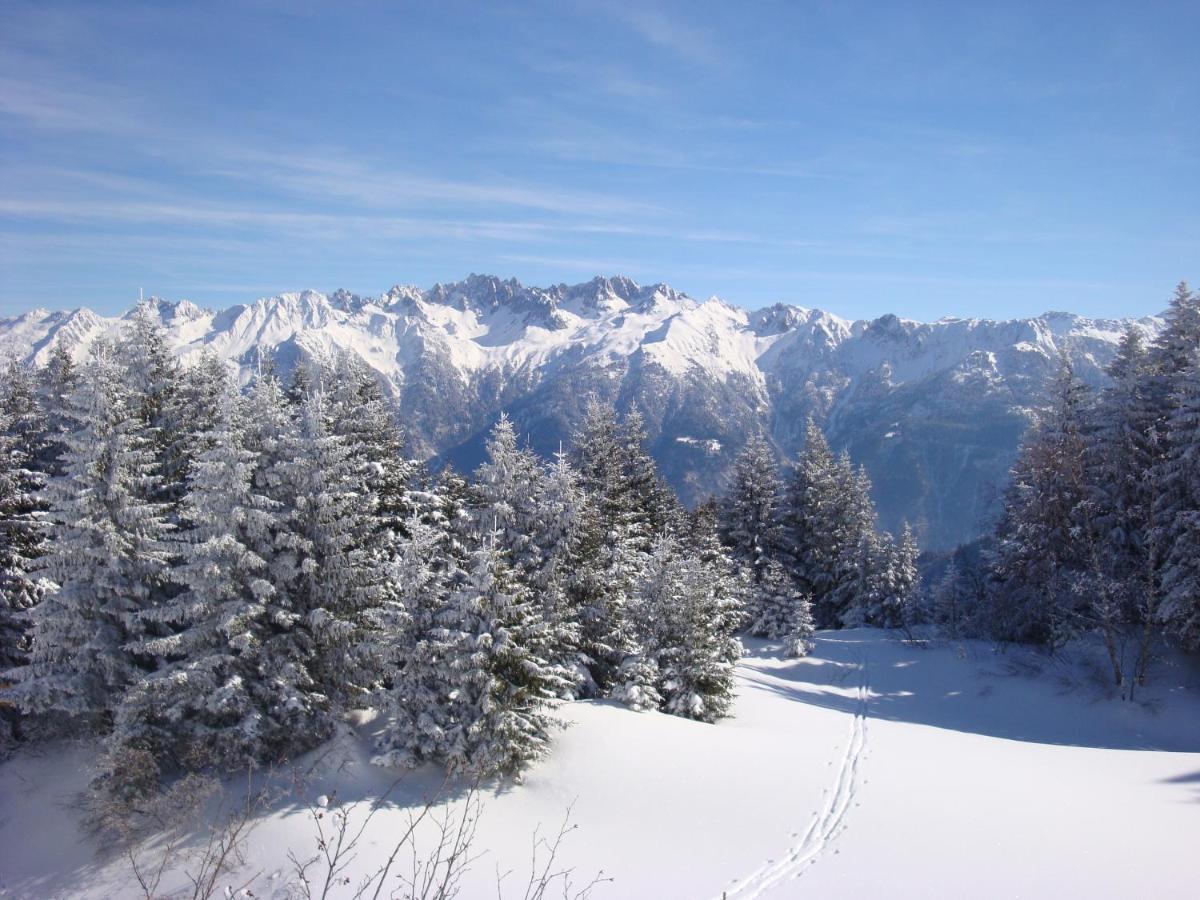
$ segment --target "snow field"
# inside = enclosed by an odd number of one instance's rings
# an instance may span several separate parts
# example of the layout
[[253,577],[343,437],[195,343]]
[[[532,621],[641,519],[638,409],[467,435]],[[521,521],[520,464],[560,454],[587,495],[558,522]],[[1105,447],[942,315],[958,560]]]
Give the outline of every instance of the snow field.
[[[1146,705],[1108,699],[1082,666],[1057,665],[1027,650],[1001,654],[977,642],[920,648],[897,640],[894,632],[861,629],[820,634],[812,657],[783,660],[768,643],[751,642],[738,670],[738,696],[731,719],[708,725],[604,702],[571,703],[551,756],[531,769],[521,784],[488,785],[475,847],[486,852],[472,867],[462,898],[496,897],[496,872],[510,872],[508,895],[521,896],[534,834],[555,833],[568,807],[577,829],[568,835],[558,858],[585,884],[600,868],[615,880],[594,890],[593,898],[728,899],[814,897],[1194,897],[1195,836],[1200,832],[1200,681],[1193,662],[1174,660],[1160,666]],[[0,897],[136,897],[125,862],[98,856],[69,802],[87,784],[88,749],[80,747],[18,758],[0,766]],[[366,721],[324,751],[307,800],[330,794],[359,814],[399,773],[369,765],[371,723]],[[285,896],[288,849],[311,852],[313,833],[307,808],[294,802],[277,805],[252,834],[243,877],[261,870],[256,896]],[[385,857],[407,814],[405,806],[441,782],[429,769],[412,774],[376,820],[350,874],[369,872]],[[163,881],[173,889],[185,883],[178,870]]]

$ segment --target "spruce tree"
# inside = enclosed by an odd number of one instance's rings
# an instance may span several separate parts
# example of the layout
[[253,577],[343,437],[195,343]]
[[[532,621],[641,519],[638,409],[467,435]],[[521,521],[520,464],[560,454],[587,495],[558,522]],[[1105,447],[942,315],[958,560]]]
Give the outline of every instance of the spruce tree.
[[1169,455],[1161,467],[1163,477],[1159,499],[1159,516],[1170,523],[1169,529],[1163,528],[1169,541],[1164,549],[1160,580],[1163,600],[1157,616],[1168,632],[1186,648],[1192,650],[1200,648],[1200,348],[1193,351],[1192,364],[1179,374],[1175,396],[1175,409],[1169,423]]
[[918,565],[919,549],[912,529],[906,521],[903,526],[899,541],[893,544],[889,568],[888,592],[883,604],[881,624],[887,627],[909,627],[925,622],[925,612],[921,604],[921,589]]
[[807,426],[804,448],[790,482],[782,517],[784,539],[789,567],[801,590],[810,597],[818,627],[831,628],[864,623],[877,616],[885,573],[881,570],[887,559],[882,538],[875,533],[875,510],[870,497],[870,483],[864,469],[855,469],[846,454],[835,457],[819,427],[811,419]]
[[184,488],[185,461],[175,456],[187,447],[175,444],[173,429],[188,417],[179,414],[180,366],[168,348],[166,333],[152,310],[151,303],[141,303],[130,315],[120,340],[116,346],[116,356],[122,368],[125,385],[129,392],[128,414],[134,417],[147,442],[147,448],[152,455],[152,468],[156,481],[155,501],[169,504],[169,514],[173,515]]
[[964,628],[964,616],[960,569],[956,562],[952,560],[941,577],[934,586],[931,600],[933,620],[942,634],[951,639],[956,639],[963,635]]
[[383,394],[377,375],[357,354],[342,351],[335,359],[329,376],[328,400],[331,417],[331,431],[345,441],[367,497],[372,527],[369,543],[373,552],[387,555],[389,545],[398,538],[405,537],[406,523],[418,510],[411,493],[416,474],[416,465],[405,456],[405,442],[394,407]]
[[43,444],[32,468],[48,477],[62,474],[63,465],[60,457],[66,450],[65,435],[73,427],[67,413],[67,401],[77,382],[78,376],[77,367],[60,340],[53,344],[47,363],[37,373],[36,393],[38,406],[43,418]]
[[801,657],[809,655],[815,645],[815,626],[810,603],[807,597],[800,595],[793,599],[788,630],[783,639],[785,655],[792,657]]
[[500,546],[508,563],[528,582],[547,560],[539,541],[542,493],[545,487],[541,464],[533,452],[519,446],[513,424],[503,413],[490,434],[485,446],[486,458],[476,471],[473,483],[475,511],[480,533],[497,532]]
[[726,565],[719,559],[706,560],[670,534],[659,539],[649,557],[638,586],[636,603],[643,656],[653,661],[660,707],[664,712],[711,723],[726,715],[733,701],[734,669],[742,647],[733,635],[739,619],[739,603]]
[[569,685],[572,674],[551,662],[554,640],[535,603],[503,560],[497,535],[491,534],[472,552],[467,576],[437,617],[441,628],[437,651],[449,682],[443,694],[453,704],[446,762],[449,771],[485,775],[496,773],[516,774],[548,751],[551,732],[559,723],[553,712],[556,700]]
[[35,468],[46,441],[36,397],[36,386],[30,373],[24,366],[14,363],[7,369],[5,382],[0,391],[0,673],[27,662],[31,638],[28,614],[41,600],[47,586],[35,569],[44,549],[43,520],[45,510],[37,495],[45,483],[45,476]]
[[287,589],[293,608],[317,643],[312,661],[314,677],[329,696],[343,702],[372,690],[374,675],[355,651],[355,644],[365,626],[364,616],[384,599],[383,575],[367,547],[374,526],[369,496],[347,439],[333,432],[327,398],[321,390],[309,391],[297,412],[297,425],[289,461],[279,463],[286,485],[286,499],[280,501],[291,507],[286,528],[290,551],[294,554],[295,570]]
[[33,645],[29,664],[17,671],[12,697],[27,713],[60,715],[104,728],[124,693],[154,662],[129,646],[144,636],[140,616],[162,596],[169,559],[163,506],[154,501],[160,491],[152,438],[131,410],[140,400],[125,387],[125,374],[111,347],[101,342],[93,346],[93,359],[67,398],[65,413],[72,429],[63,438],[62,473],[51,478],[43,492],[48,508],[47,547],[41,569],[55,584],[32,613]]
[[1076,377],[1065,356],[1052,388],[1051,407],[1025,443],[1015,464],[998,531],[993,567],[996,578],[991,627],[999,639],[1038,643],[1057,648],[1078,631],[1082,609],[1076,584],[1088,571],[1089,554],[1079,535],[1091,526],[1086,520],[1086,441],[1083,429],[1087,398],[1086,390]]
[[394,588],[371,613],[370,649],[384,677],[377,689],[377,702],[386,724],[376,743],[379,754],[371,761],[378,765],[416,765],[425,760],[443,760],[449,757],[458,733],[457,674],[450,669],[445,654],[449,633],[439,619],[445,607],[449,591],[463,580],[454,557],[445,553],[447,536],[437,525],[414,515],[406,525],[408,535],[389,565],[388,581]]
[[188,493],[182,505],[183,528],[175,541],[180,562],[170,576],[184,591],[170,601],[141,615],[169,628],[169,635],[141,640],[136,649],[159,660],[159,668],[130,689],[118,709],[112,746],[148,750],[164,767],[195,768],[211,765],[230,771],[253,762],[275,762],[309,748],[330,732],[325,699],[315,692],[305,664],[288,651],[295,617],[273,580],[269,564],[279,529],[278,505],[255,488],[256,454],[245,447],[246,424],[239,396],[228,386],[221,398],[216,420],[201,437],[205,448],[192,462]]
[[722,536],[736,563],[752,572],[754,582],[760,582],[769,563],[777,554],[780,537],[779,510],[782,489],[775,462],[765,441],[757,435],[749,440],[734,462],[730,484],[722,503]]
[[613,408],[592,401],[574,441],[574,455],[584,500],[579,518],[579,537],[575,547],[574,572],[566,590],[580,628],[580,647],[590,675],[592,692],[607,693],[617,682],[617,672],[627,658],[638,650],[627,608],[652,538],[649,513],[640,506],[647,499],[634,493],[627,479],[630,453],[635,449],[622,433]]
[[777,579],[770,585],[766,584],[767,571],[781,553],[780,505],[782,488],[774,461],[766,444],[761,437],[755,436],[750,439],[734,462],[731,481],[722,501],[721,535],[735,563],[748,582],[746,619],[753,635],[776,630],[767,623],[773,618],[779,585]]

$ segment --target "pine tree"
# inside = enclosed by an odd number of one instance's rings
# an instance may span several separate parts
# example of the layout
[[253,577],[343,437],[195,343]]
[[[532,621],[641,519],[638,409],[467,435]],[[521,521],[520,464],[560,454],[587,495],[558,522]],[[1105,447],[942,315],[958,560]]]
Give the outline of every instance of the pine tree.
[[1064,356],[1052,390],[1052,407],[1021,449],[1006,496],[993,565],[997,581],[991,626],[997,638],[1057,647],[1074,635],[1079,628],[1081,599],[1074,586],[1088,570],[1089,552],[1079,537],[1082,530],[1090,527],[1084,519],[1086,510],[1084,414],[1087,406],[1087,393]]
[[783,636],[784,651],[786,656],[795,657],[802,657],[810,654],[815,644],[815,626],[810,603],[807,597],[802,595],[794,598],[791,609],[791,614],[787,633]]
[[389,582],[396,590],[387,594],[383,603],[369,613],[372,626],[370,652],[374,654],[384,678],[377,695],[378,704],[387,724],[377,741],[378,755],[371,761],[378,766],[416,765],[425,760],[444,760],[451,754],[458,731],[456,722],[458,678],[444,658],[449,633],[439,621],[451,589],[463,580],[454,556],[445,554],[447,535],[439,526],[414,515],[406,525],[408,536],[389,565]]
[[311,747],[331,731],[326,702],[314,688],[303,659],[289,651],[296,625],[293,613],[273,582],[269,564],[278,532],[278,504],[255,489],[256,454],[245,447],[245,422],[239,397],[228,386],[221,398],[216,420],[201,438],[205,448],[193,461],[188,493],[182,507],[184,526],[177,540],[180,562],[170,576],[184,591],[168,603],[143,613],[141,617],[169,627],[169,635],[142,640],[136,649],[160,660],[159,668],[132,687],[118,709],[112,748],[133,747],[150,752],[161,765],[187,769],[214,765],[230,771],[253,762],[275,762]]
[[776,466],[765,441],[755,435],[734,461],[731,483],[723,499],[721,535],[734,560],[749,582],[747,617],[753,634],[776,630],[767,623],[773,618],[777,584],[765,587],[767,569],[779,558],[782,533],[779,511],[782,489]]
[[410,494],[416,475],[416,465],[405,456],[405,442],[394,408],[383,393],[376,373],[356,354],[342,351],[335,359],[333,369],[328,378],[330,384],[328,400],[332,418],[330,431],[345,440],[366,492],[373,526],[370,544],[375,552],[388,553],[387,547],[396,539],[405,536],[406,523],[417,511],[415,500]]
[[316,641],[313,675],[326,693],[340,701],[373,689],[373,673],[364,670],[353,645],[364,627],[364,615],[383,600],[382,573],[366,548],[374,525],[361,471],[345,438],[332,432],[328,400],[321,390],[310,391],[298,411],[298,425],[290,460],[279,465],[286,482],[286,505],[290,506],[287,537],[297,565],[287,591],[295,611]]
[[[579,538],[574,550],[574,573],[567,588],[570,604],[580,625],[580,647],[592,680],[591,690],[602,694],[614,688],[619,667],[638,649],[627,609],[652,539],[652,514],[643,507],[654,499],[634,491],[630,478],[632,466],[645,470],[645,465],[628,435],[623,435],[612,408],[591,402],[575,440],[574,453],[584,500],[579,518]],[[644,471],[639,486],[647,487]]]
[[152,470],[157,482],[154,500],[170,504],[169,514],[173,514],[184,489],[185,460],[173,456],[182,449],[174,444],[172,427],[187,417],[178,415],[180,383],[180,367],[168,348],[166,334],[148,301],[139,305],[130,316],[121,339],[116,346],[116,357],[123,370],[123,376],[129,397],[128,412],[137,422],[147,441],[147,448],[152,455]]
[[225,393],[233,387],[233,380],[227,364],[210,348],[205,348],[193,363],[178,370],[175,387],[163,409],[161,419],[164,476],[170,501],[177,505],[185,493],[190,473],[197,457],[209,448],[208,441],[220,415]]
[[864,469],[855,470],[846,454],[835,458],[819,428],[810,419],[806,431],[805,446],[791,480],[783,513],[783,533],[791,570],[802,591],[812,597],[813,613],[820,627],[840,627],[847,624],[862,624],[877,616],[884,574],[881,570],[887,559],[882,539],[875,532],[876,513],[870,498],[870,482]]
[[76,386],[78,375],[75,364],[61,342],[57,340],[52,347],[47,363],[38,371],[36,392],[38,405],[43,418],[43,444],[32,468],[48,477],[61,475],[63,468],[61,457],[66,450],[65,437],[72,425],[67,413],[68,398]]
[[952,560],[934,587],[931,600],[933,619],[942,634],[951,639],[956,639],[964,633],[964,613],[962,600],[961,575],[958,565]]
[[1157,373],[1168,378],[1190,368],[1195,349],[1200,343],[1200,294],[1191,291],[1187,283],[1181,281],[1177,286],[1168,308],[1165,327],[1156,340],[1151,355],[1151,361]]
[[1153,618],[1154,568],[1154,470],[1160,453],[1155,410],[1150,401],[1150,360],[1139,331],[1131,326],[1123,337],[1116,356],[1108,371],[1111,381],[1103,393],[1095,411],[1095,424],[1087,438],[1089,499],[1098,548],[1094,565],[1119,584],[1125,607],[1124,616],[1133,621],[1145,614]]
[[922,623],[925,618],[921,602],[921,590],[918,564],[919,550],[912,530],[906,521],[903,526],[900,539],[892,548],[892,556],[888,568],[889,573],[888,594],[883,604],[882,623],[885,627],[909,627]]
[[476,471],[473,486],[479,533],[498,532],[500,546],[507,561],[527,583],[546,562],[543,549],[538,543],[541,514],[541,496],[545,486],[541,465],[534,452],[518,446],[516,434],[511,422],[503,413],[486,441],[486,458]]
[[1170,542],[1165,548],[1161,576],[1163,600],[1157,616],[1168,632],[1190,650],[1200,649],[1200,349],[1193,350],[1192,365],[1180,373],[1175,396],[1175,409],[1169,423],[1170,453],[1161,468],[1162,475],[1159,515],[1170,521],[1170,530],[1164,529]]
[[162,593],[168,561],[164,509],[154,501],[160,489],[150,438],[129,408],[136,400],[124,385],[125,374],[110,346],[100,343],[93,347],[93,360],[67,399],[66,414],[73,427],[64,437],[63,473],[51,478],[44,492],[49,509],[47,550],[41,568],[56,585],[33,611],[33,647],[29,664],[16,672],[18,683],[10,693],[25,712],[58,714],[104,727],[127,687],[141,677],[150,662],[128,647],[142,636],[139,617]]
[[275,513],[267,549],[260,554],[266,564],[265,578],[274,589],[264,601],[269,605],[265,619],[271,626],[262,641],[263,676],[288,697],[287,710],[299,719],[312,723],[299,739],[315,743],[331,731],[335,706],[321,661],[322,643],[313,624],[310,597],[305,596],[301,583],[313,580],[312,544],[304,530],[304,512],[323,505],[329,498],[301,509],[298,492],[313,485],[303,479],[310,470],[314,456],[307,447],[292,405],[278,379],[268,374],[255,381],[246,398],[245,425],[242,432],[245,449],[253,454],[252,494],[265,498]]
[[670,535],[660,538],[651,553],[638,586],[636,606],[644,656],[653,662],[657,675],[656,687],[663,712],[712,723],[726,714],[733,701],[734,667],[742,649],[733,634],[739,619],[739,605],[727,567],[719,558],[707,561]]
[[46,442],[36,398],[36,387],[28,369],[15,363],[9,367],[0,396],[0,673],[27,662],[31,639],[28,614],[41,600],[47,586],[35,570],[44,549],[42,520],[45,510],[37,495],[45,482],[44,476],[35,469]]
[[747,632],[751,636],[772,639],[781,639],[790,631],[792,610],[798,592],[791,576],[777,561],[771,561],[767,565],[759,582],[748,586],[749,610]]
[[449,771],[485,775],[495,773],[517,773],[547,752],[552,729],[559,725],[552,708],[570,681],[570,673],[550,662],[553,639],[534,602],[503,561],[497,535],[487,535],[479,548],[472,552],[468,576],[437,617],[443,629],[438,650],[452,689],[443,693],[452,703],[454,724],[445,761]]
[[578,483],[578,477],[565,452],[559,450],[550,468],[542,472],[536,515],[533,523],[535,531],[534,544],[541,549],[540,565],[526,576],[527,584],[540,602],[541,614],[556,636],[556,646],[551,650],[553,662],[574,673],[563,699],[574,699],[580,688],[589,678],[582,648],[582,635],[578,613],[572,602],[571,591],[581,534],[584,497]]

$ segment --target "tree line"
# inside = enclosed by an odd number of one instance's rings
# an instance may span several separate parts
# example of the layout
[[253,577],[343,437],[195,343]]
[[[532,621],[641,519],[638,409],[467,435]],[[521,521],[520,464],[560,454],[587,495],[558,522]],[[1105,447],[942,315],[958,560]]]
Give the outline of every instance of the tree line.
[[931,594],[931,615],[949,634],[1036,644],[1055,650],[1083,634],[1098,634],[1107,649],[1114,682],[1127,697],[1146,680],[1156,640],[1166,638],[1189,650],[1200,649],[1200,297],[1181,282],[1172,297],[1164,328],[1148,346],[1137,326],[1129,327],[1108,370],[1109,383],[1100,391],[1082,385],[1065,356],[1051,388],[1049,408],[1025,437],[1003,498],[1003,511],[992,533],[980,546],[960,549]]
[[725,497],[688,511],[665,485],[646,449],[642,418],[591,403],[569,449],[546,461],[521,444],[512,423],[502,416],[488,437],[485,460],[470,478],[407,459],[398,418],[371,369],[353,353],[297,368],[286,384],[269,365],[244,387],[213,353],[181,366],[151,311],[139,307],[118,339],[98,341],[78,366],[60,345],[39,370],[11,365],[0,401],[0,719],[8,740],[81,733],[100,736],[105,748],[102,782],[115,792],[148,791],[166,774],[291,759],[328,739],[347,710],[372,706],[384,717],[376,761],[385,764],[443,763],[451,772],[516,773],[548,750],[561,700],[597,696],[708,722],[728,714],[741,631],[784,640],[794,655],[809,652],[814,625],[897,624],[916,590],[915,544],[875,533],[867,476],[831,454],[817,427],[786,490],[764,441],[749,441]]

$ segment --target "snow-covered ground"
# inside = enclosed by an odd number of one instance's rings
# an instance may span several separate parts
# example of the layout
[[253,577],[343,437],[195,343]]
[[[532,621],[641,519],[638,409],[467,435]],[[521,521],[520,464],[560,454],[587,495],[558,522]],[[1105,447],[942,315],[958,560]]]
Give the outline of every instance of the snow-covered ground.
[[[918,646],[899,642],[895,634],[864,629],[820,634],[815,654],[804,660],[783,660],[768,644],[753,644],[739,669],[740,690],[733,717],[713,726],[603,703],[572,703],[552,756],[530,771],[522,784],[488,789],[474,850],[487,852],[474,864],[461,897],[496,897],[496,870],[511,871],[507,896],[521,896],[534,830],[556,832],[569,805],[578,829],[568,834],[558,858],[584,883],[600,868],[615,880],[597,887],[594,898],[926,897],[1193,897],[1196,890],[1196,838],[1200,833],[1200,671],[1188,660],[1160,666],[1145,701],[1131,704],[1108,698],[1087,664],[1064,665],[1025,651],[998,653],[983,643]],[[73,798],[87,783],[88,748],[79,747],[15,759],[0,767],[0,897],[139,896],[124,859],[103,857],[80,829]],[[255,896],[285,896],[289,848],[302,856],[314,852],[311,812],[296,801],[279,801],[252,834],[239,883],[257,872]],[[320,761],[308,798],[331,794],[355,816],[392,783],[397,773],[368,766],[370,723],[344,736]],[[410,803],[439,782],[434,772],[415,772],[377,817],[348,874],[371,872],[392,848]],[[163,894],[182,885],[182,872],[167,873]]]

